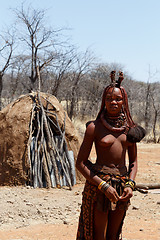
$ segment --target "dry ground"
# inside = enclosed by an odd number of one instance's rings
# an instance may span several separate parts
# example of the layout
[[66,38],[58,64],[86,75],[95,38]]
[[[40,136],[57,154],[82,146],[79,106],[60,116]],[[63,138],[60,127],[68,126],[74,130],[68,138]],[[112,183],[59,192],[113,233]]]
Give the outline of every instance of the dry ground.
[[[81,201],[81,195],[83,188],[83,184],[74,186],[72,191],[65,189],[35,189],[27,187],[0,187],[0,240],[75,240]],[[160,239],[160,190],[153,190],[145,194],[134,192],[134,196],[132,200],[132,204],[129,208],[124,224],[123,231],[123,239],[132,240],[145,240],[149,239],[158,240]],[[139,183],[160,183],[160,145],[146,144],[140,143],[142,144],[138,144],[138,158],[139,166],[136,181]]]

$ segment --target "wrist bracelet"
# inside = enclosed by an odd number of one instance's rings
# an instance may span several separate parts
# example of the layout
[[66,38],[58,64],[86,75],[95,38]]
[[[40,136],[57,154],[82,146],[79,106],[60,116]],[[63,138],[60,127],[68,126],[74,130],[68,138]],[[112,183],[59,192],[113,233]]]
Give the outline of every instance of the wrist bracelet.
[[104,193],[106,192],[106,190],[111,186],[107,183],[106,183],[102,185],[101,191]]
[[104,194],[105,192],[109,187],[110,186],[106,181],[102,181],[98,186],[98,189],[102,191]]
[[131,179],[129,179],[125,184],[124,188],[129,187],[133,190],[135,189],[135,185],[136,185],[135,181]]
[[100,181],[102,182],[98,185],[98,189],[101,190],[102,186],[107,182],[103,181]]
[[101,189],[101,190],[104,194],[106,191],[110,186],[110,184],[107,183],[103,184],[103,185]]

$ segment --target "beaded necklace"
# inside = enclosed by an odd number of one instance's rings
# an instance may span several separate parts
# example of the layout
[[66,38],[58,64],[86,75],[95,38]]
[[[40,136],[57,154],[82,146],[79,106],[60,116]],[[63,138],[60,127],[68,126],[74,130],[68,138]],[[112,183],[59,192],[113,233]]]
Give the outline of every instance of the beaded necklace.
[[117,117],[112,117],[107,115],[105,111],[103,111],[100,117],[101,120],[104,126],[108,129],[112,131],[119,132],[124,131],[126,129],[127,125],[127,121],[125,117],[124,113],[119,113],[121,114]]

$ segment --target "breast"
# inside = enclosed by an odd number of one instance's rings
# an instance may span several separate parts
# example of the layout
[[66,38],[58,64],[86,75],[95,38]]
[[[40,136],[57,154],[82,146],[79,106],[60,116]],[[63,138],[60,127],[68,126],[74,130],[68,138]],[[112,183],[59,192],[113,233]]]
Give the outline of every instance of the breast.
[[111,146],[115,143],[117,142],[121,144],[122,145],[124,145],[126,142],[126,135],[124,134],[118,135],[120,136],[116,136],[109,134],[103,137],[98,140],[98,144],[103,147],[107,147]]
[[106,147],[110,146],[115,142],[116,138],[112,135],[111,136],[110,134],[106,136],[100,139],[99,138],[98,144],[101,146]]

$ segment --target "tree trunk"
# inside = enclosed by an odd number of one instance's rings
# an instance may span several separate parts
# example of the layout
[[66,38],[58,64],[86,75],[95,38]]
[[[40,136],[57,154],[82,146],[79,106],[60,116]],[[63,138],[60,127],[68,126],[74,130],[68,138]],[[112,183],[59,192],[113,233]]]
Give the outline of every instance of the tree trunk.
[[72,121],[73,117],[73,116],[75,104],[75,93],[73,90],[72,95],[70,106],[69,116]]
[[149,100],[150,90],[150,83],[147,83],[146,97],[146,101],[145,114],[145,126],[146,132],[148,130],[149,120],[148,112],[149,108],[149,104],[150,104]]
[[157,142],[156,139],[156,125],[158,113],[156,109],[155,108],[155,112],[153,126],[153,132],[154,140],[153,138],[155,144]]
[[1,71],[0,73],[0,111],[2,108],[2,93],[3,85],[2,76],[3,78]]

